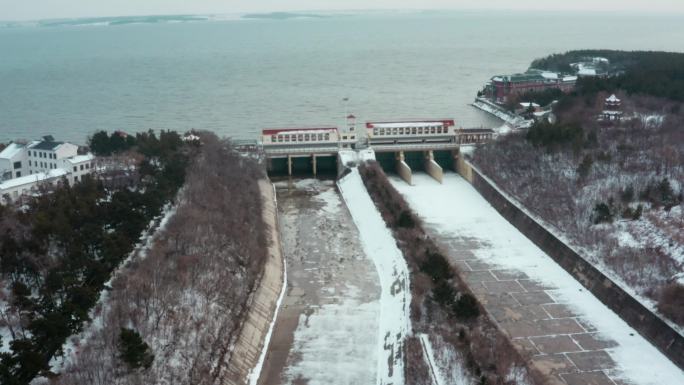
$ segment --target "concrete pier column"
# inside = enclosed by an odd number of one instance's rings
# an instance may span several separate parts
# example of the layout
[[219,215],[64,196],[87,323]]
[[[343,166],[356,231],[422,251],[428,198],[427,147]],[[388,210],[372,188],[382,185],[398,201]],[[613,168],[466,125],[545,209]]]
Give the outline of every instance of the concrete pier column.
[[396,169],[401,178],[410,185],[412,185],[412,171],[408,164],[405,161],[404,155],[403,151],[399,151],[401,152],[396,153]]
[[434,154],[432,150],[428,150],[430,151],[425,152],[424,167],[427,173],[440,183],[444,182],[443,181],[443,170],[441,166],[435,162],[434,158]]
[[316,155],[314,154],[312,154],[312,166],[313,176],[315,177],[317,174],[317,170]]
[[460,169],[459,168],[459,159],[461,158],[460,153],[459,155],[460,150],[453,150],[452,153],[453,162],[452,162],[454,169],[454,171],[458,173]]
[[292,159],[291,155],[288,155],[287,158],[288,176],[291,176],[292,174]]

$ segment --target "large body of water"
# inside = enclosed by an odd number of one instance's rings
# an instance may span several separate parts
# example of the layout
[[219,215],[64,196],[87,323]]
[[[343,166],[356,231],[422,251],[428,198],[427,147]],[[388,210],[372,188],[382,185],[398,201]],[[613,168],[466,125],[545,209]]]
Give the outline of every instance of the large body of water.
[[533,58],[572,49],[601,48],[684,51],[684,16],[586,14],[569,13],[561,14],[485,12],[451,13],[426,12],[337,16],[321,19],[208,21],[180,23],[149,23],[103,26],[29,26],[0,28],[0,141],[49,135],[83,144],[87,135],[99,129],[133,131],[164,128],[183,130],[193,128],[213,130],[219,134],[243,139],[254,138],[262,127],[304,126],[323,124],[343,124],[344,97],[350,97],[349,108],[361,120],[439,117],[453,117],[464,127],[498,124],[494,119],[468,106],[475,94],[492,75],[525,70]]

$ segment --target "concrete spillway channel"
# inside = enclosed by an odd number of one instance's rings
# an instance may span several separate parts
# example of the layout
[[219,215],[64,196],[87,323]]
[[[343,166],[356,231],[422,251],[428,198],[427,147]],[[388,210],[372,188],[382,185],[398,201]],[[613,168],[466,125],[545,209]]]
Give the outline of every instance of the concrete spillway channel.
[[661,353],[601,302],[507,221],[464,179],[453,173],[445,173],[442,185],[426,174],[413,174],[412,187],[396,176],[391,178],[392,184],[405,198],[411,207],[424,221],[426,229],[448,255],[451,263],[457,265],[471,288],[500,327],[529,359],[529,365],[545,375],[548,384],[577,385],[583,384],[602,385],[628,384],[642,385],[684,384],[684,373]]
[[363,251],[358,231],[333,182],[308,179],[294,182],[276,182],[279,211],[279,225],[282,247],[287,267],[287,288],[277,316],[270,343],[259,381],[261,385],[289,384],[373,384],[377,376],[377,352],[380,309],[380,288],[377,274],[372,261]]

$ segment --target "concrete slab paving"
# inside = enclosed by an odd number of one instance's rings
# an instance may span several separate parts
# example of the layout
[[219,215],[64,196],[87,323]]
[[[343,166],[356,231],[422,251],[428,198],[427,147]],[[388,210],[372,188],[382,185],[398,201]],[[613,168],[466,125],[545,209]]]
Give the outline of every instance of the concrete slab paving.
[[[545,269],[556,276],[564,275],[564,281],[546,279],[539,266],[540,258],[549,258],[507,222],[461,177],[446,174],[443,185],[438,186],[421,175],[415,174],[413,187],[392,179],[393,184],[423,220],[429,235],[437,241],[452,263],[460,269],[463,277],[488,312],[509,336],[516,348],[528,358],[531,367],[544,374],[548,384],[579,385],[665,384],[658,377],[684,381],[684,374],[649,344],[628,342],[624,347],[606,335],[615,335],[611,327],[617,323],[603,323],[600,328],[588,318],[596,320],[596,314],[575,311],[581,303],[568,302],[568,288],[592,296],[575,281],[554,262],[542,261]],[[639,359],[643,346],[652,353],[646,358],[655,365],[644,365]],[[605,317],[617,317],[605,307]],[[643,370],[634,370],[635,365],[643,366]],[[466,199],[469,203],[462,203],[458,199]],[[505,266],[497,265],[503,261]]]

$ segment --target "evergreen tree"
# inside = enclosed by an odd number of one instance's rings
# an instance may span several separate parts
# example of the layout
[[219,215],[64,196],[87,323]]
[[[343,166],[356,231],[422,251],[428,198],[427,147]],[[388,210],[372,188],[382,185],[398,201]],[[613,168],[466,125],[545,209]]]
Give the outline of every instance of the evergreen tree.
[[126,328],[121,328],[119,342],[120,358],[133,370],[141,368],[148,369],[152,364],[154,359],[154,355],[146,342],[145,343],[138,332],[134,330]]

